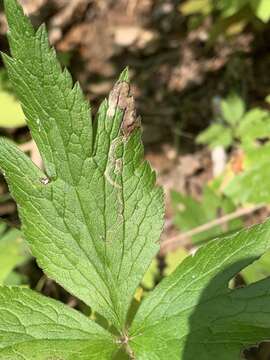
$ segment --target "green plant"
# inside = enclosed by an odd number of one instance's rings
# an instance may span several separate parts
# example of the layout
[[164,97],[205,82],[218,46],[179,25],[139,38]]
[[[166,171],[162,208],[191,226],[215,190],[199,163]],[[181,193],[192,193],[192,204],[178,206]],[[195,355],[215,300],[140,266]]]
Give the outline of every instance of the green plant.
[[220,115],[218,119],[215,119],[215,122],[199,134],[196,140],[197,143],[207,145],[211,148],[218,146],[222,146],[226,148],[232,145],[236,141],[235,137],[236,137],[237,128],[245,116],[250,113],[245,113],[245,104],[242,98],[235,93],[230,93],[227,98],[221,100],[220,105]]
[[[212,149],[218,146],[229,147],[233,150],[232,155],[227,164],[224,172],[219,178],[214,180],[211,186],[216,188],[216,193],[221,199],[225,197],[233,204],[230,211],[233,211],[233,207],[244,206],[252,204],[268,204],[270,201],[270,189],[268,180],[270,175],[269,168],[270,144],[269,140],[270,128],[270,112],[259,107],[246,111],[246,107],[242,99],[235,94],[231,94],[227,98],[222,100],[220,108],[220,118],[197,137],[197,143],[206,144]],[[270,254],[268,251],[263,258],[257,263],[252,265],[242,273],[244,280],[249,283],[259,280],[263,277],[270,275],[269,265]],[[184,217],[192,218],[192,212],[185,211],[183,215],[178,211],[176,214],[176,224],[181,227]],[[204,207],[208,209],[208,200],[203,197],[200,207]],[[207,233],[200,235],[206,237]],[[208,222],[206,218],[204,222]]]
[[[235,206],[231,200],[231,199],[216,191],[212,186],[208,185],[204,187],[201,200],[199,201],[188,195],[185,195],[175,191],[172,191],[171,195],[172,203],[174,210],[174,224],[182,231],[188,231],[213,220],[222,215],[229,214],[235,210]],[[228,221],[226,225],[226,229],[218,224],[212,227],[207,230],[197,234],[194,234],[191,239],[194,244],[198,244],[206,240],[209,240],[227,231],[228,232],[242,228],[243,224],[240,219],[233,219],[235,220]]]
[[6,71],[2,70],[0,72],[0,102],[1,106],[0,113],[0,127],[10,128],[11,127],[19,127],[25,125],[25,118],[23,112],[19,103],[14,95],[10,89],[10,85],[7,76]]
[[109,99],[103,102],[93,126],[90,120],[90,111],[78,85],[73,86],[68,71],[62,70],[48,44],[47,36],[43,26],[35,32],[15,0],[5,0],[5,8],[10,30],[9,35],[12,57],[3,56],[11,80],[23,107],[30,129],[44,159],[46,174],[39,169],[13,144],[5,139],[0,140],[0,165],[18,205],[24,235],[35,257],[46,273],[111,323],[110,331],[106,330],[89,318],[58,302],[40,295],[31,290],[17,287],[0,287],[0,359],[14,359],[41,360],[58,359],[66,360],[135,359],[217,359],[226,360],[237,359],[242,348],[270,337],[269,279],[242,289],[230,290],[227,283],[236,273],[262,255],[270,246],[270,222],[211,243],[199,250],[195,256],[186,258],[177,269],[157,286],[142,303],[132,322],[128,317],[128,310],[137,286],[159,247],[157,242],[163,222],[163,208],[162,191],[155,186],[155,177],[149,166],[143,159],[140,130],[128,84],[127,71],[123,73],[110,94]]
[[242,204],[251,203],[255,204],[266,203],[270,203],[270,195],[268,178],[270,174],[269,169],[270,143],[270,112],[259,108],[256,108],[249,111],[244,117],[240,123],[236,135],[239,140],[238,148],[242,154],[242,171],[236,173],[224,188],[224,193],[232,199],[235,204]]
[[191,24],[199,24],[203,18],[211,14],[214,18],[214,23],[210,33],[211,37],[214,38],[220,35],[225,35],[229,36],[234,35],[240,32],[249,24],[253,24],[256,29],[260,26],[259,22],[266,23],[270,20],[270,4],[268,0],[188,0],[179,6],[181,13],[186,16],[192,16]]
[[[239,154],[238,158],[230,160],[220,182],[220,193],[230,198],[235,205],[270,203],[270,198],[269,183],[268,181],[270,174],[268,165],[270,153],[270,112],[259,107],[246,111],[244,102],[239,96],[233,94],[221,101],[221,118],[216,122],[211,125],[197,137],[197,142],[201,144],[206,144],[212,149],[219,145],[225,148],[232,147]],[[234,169],[234,162],[238,162],[239,169]]]
[[0,285],[6,284],[10,285],[18,281],[20,282],[22,278],[17,273],[13,272],[14,268],[24,263],[29,257],[29,255],[22,240],[21,234],[19,230],[15,229],[9,230],[6,225],[2,222],[0,222]]

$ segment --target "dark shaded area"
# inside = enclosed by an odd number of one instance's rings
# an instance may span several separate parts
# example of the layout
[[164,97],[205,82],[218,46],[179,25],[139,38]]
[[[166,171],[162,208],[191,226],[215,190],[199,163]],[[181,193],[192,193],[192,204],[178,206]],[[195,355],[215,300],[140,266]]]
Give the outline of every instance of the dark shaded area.
[[[268,341],[270,338],[270,323],[268,315],[269,308],[264,309],[265,313],[265,320],[262,326],[261,321],[256,324],[256,311],[253,318],[247,319],[238,321],[236,310],[244,311],[240,301],[237,302],[230,299],[226,299],[226,293],[222,296],[217,294],[222,292],[221,286],[226,278],[232,278],[235,274],[235,270],[245,268],[247,264],[251,263],[256,259],[245,259],[237,263],[235,263],[216,275],[212,280],[205,288],[195,309],[189,320],[189,331],[190,335],[187,338],[183,354],[183,359],[188,360],[195,359],[206,360],[210,358],[224,360],[231,360],[236,358],[250,360],[268,360],[270,357],[270,349]],[[241,343],[239,339],[242,330],[243,338],[249,338],[251,343]],[[249,325],[254,329],[251,337],[244,334]],[[258,309],[260,306],[260,299],[254,292],[254,297],[258,302]],[[244,291],[240,288],[229,291]],[[224,323],[227,319],[230,322]],[[212,308],[212,312],[208,311]],[[225,319],[220,321],[217,319]],[[263,343],[259,344],[260,340]]]
[[257,346],[252,347],[249,349],[244,350],[243,353],[244,358],[248,360],[269,360],[270,358],[270,343],[268,342],[263,342]]

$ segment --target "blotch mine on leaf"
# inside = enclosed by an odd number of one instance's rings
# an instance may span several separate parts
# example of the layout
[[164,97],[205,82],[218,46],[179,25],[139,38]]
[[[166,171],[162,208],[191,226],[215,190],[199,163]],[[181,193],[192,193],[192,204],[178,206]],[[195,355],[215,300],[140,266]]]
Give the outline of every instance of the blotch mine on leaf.
[[123,81],[119,81],[113,88],[110,94],[108,102],[109,106],[108,107],[107,114],[109,117],[113,117],[115,113],[117,107],[123,111],[124,113],[121,127],[124,137],[128,137],[134,129],[135,129],[141,126],[140,118],[137,116],[135,108],[135,102],[133,97],[130,93],[130,86],[128,82]]

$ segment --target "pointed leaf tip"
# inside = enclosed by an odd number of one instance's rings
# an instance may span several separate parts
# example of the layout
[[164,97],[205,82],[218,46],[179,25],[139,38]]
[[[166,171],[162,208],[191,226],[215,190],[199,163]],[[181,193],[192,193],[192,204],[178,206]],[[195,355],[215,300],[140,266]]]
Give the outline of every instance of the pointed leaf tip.
[[130,92],[130,83],[123,79],[128,79],[128,70],[126,69],[120,76],[118,81],[113,88],[109,96],[108,105],[108,109],[107,113],[108,117],[112,118],[114,116],[117,109],[118,108],[124,112],[124,115],[122,119],[121,129],[124,136],[127,137],[137,128],[141,126],[140,119],[137,115],[135,108],[135,102],[133,97]]
[[119,81],[123,81],[128,82],[130,81],[129,70],[128,66],[127,68],[126,66],[123,71],[121,73],[119,79]]

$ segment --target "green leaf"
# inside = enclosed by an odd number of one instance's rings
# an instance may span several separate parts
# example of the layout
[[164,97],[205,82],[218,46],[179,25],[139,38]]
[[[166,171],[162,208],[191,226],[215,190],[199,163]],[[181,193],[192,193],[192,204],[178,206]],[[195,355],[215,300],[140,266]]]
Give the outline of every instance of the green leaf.
[[[257,142],[251,142],[246,137],[241,146],[244,151],[244,171],[235,175],[223,190],[225,195],[232,199],[235,204],[240,204],[242,205],[248,203],[258,204],[269,203],[270,201],[270,184],[269,180],[270,176],[269,164],[270,150],[270,143],[269,141],[262,145]],[[258,129],[257,135],[261,129]]]
[[233,126],[239,123],[239,122],[243,116],[245,111],[245,104],[242,98],[235,93],[231,93],[226,99],[222,100],[221,105],[222,116],[227,123]]
[[157,258],[154,258],[151,263],[143,278],[141,282],[142,286],[148,289],[150,289],[154,288],[156,280],[159,275],[160,271],[159,271]]
[[0,285],[2,285],[8,276],[15,267],[21,264],[28,259],[29,255],[22,240],[20,230],[13,229],[8,231],[2,235],[0,233]]
[[14,96],[6,91],[5,91],[0,88],[0,127],[17,127],[24,126],[25,124],[25,117],[23,113],[20,105]]
[[[190,196],[186,195],[173,191],[171,193],[172,204],[175,212],[174,221],[175,225],[182,231],[186,231],[198,226],[210,220],[207,213],[206,215],[202,208],[203,208],[202,204],[194,199]],[[194,236],[193,241],[200,241],[201,237]]]
[[241,148],[244,152],[244,161],[246,169],[255,168],[261,165],[265,166],[269,161],[270,155],[270,143],[269,141],[262,145],[261,146],[258,142],[252,143],[248,141],[245,142],[241,144]]
[[210,40],[212,43],[217,40],[218,36],[224,36],[228,38],[233,37],[237,35],[244,30],[248,23],[252,21],[252,16],[248,8],[249,7],[239,9],[240,11],[231,16],[224,16],[227,14],[222,14],[218,17],[216,22],[214,23],[210,32]]
[[249,284],[254,283],[258,281],[266,278],[270,276],[270,253],[269,251],[261,257],[261,258],[250,265],[241,272],[241,274],[246,283]]
[[23,359],[32,360],[45,360],[52,359],[71,360],[88,360],[111,359],[113,354],[118,350],[115,338],[89,319],[78,312],[56,301],[40,295],[28,289],[24,289],[17,287],[0,287],[0,358],[4,360],[13,359],[19,360]]
[[0,237],[2,237],[7,229],[7,224],[5,224],[5,222],[1,220],[0,221]]
[[239,12],[242,8],[248,4],[249,0],[229,0],[223,1],[225,0],[220,0],[216,2],[217,9],[218,8],[221,12],[221,16],[227,18],[225,17],[230,17],[234,15]]
[[[196,200],[189,196],[172,191],[172,202],[175,212],[174,221],[177,227],[182,231],[187,231],[197,227],[217,218],[221,212],[222,215],[230,213],[235,210],[235,206],[229,198],[225,197],[221,194],[216,193],[210,186],[206,186],[203,190],[203,195],[201,201]],[[212,238],[219,235],[226,230],[230,231],[241,228],[242,223],[240,219],[229,221],[225,229],[219,226],[215,226],[206,231],[200,233],[192,237],[192,242],[195,244]]]
[[258,165],[248,169],[239,175],[235,176],[224,189],[224,194],[232,199],[237,204],[261,204],[270,202],[270,184],[269,180],[270,178],[270,174],[269,161],[265,162],[260,162]]
[[166,266],[164,271],[164,275],[167,276],[174,272],[178,265],[187,257],[188,253],[188,251],[183,247],[181,247],[176,250],[168,253],[167,253],[165,257]]
[[7,286],[24,286],[28,287],[29,285],[29,280],[28,276],[25,275],[20,272],[14,271],[13,271],[9,273],[9,275],[5,278],[4,285]]
[[233,139],[231,129],[224,126],[220,124],[211,124],[207,129],[200,133],[198,137],[196,138],[196,142],[200,144],[204,144],[208,145],[212,148],[216,147],[217,146],[222,146],[227,147],[231,145]]
[[202,14],[206,16],[207,15],[212,11],[213,7],[211,0],[190,0],[186,1],[182,4],[179,7],[180,12],[185,16],[187,16],[195,14]]
[[155,186],[155,175],[147,162],[143,161],[143,150],[138,119],[135,114],[134,101],[130,94],[127,71],[124,71],[108,98],[100,107],[96,121],[92,127],[89,107],[77,83],[73,88],[71,77],[67,70],[62,71],[54,52],[49,46],[44,25],[35,32],[15,0],[6,0],[6,9],[12,58],[4,54],[4,59],[12,83],[22,104],[29,128],[43,158],[46,175],[31,162],[23,153],[7,140],[0,139],[0,166],[5,174],[12,194],[18,204],[25,237],[40,265],[48,276],[54,279],[65,288],[123,331],[128,308],[138,285],[159,247],[158,242],[163,222],[163,192]]
[[270,5],[269,0],[249,0],[251,1],[251,5],[253,8],[258,18],[265,23],[267,23],[270,19]]
[[242,140],[240,141],[245,141],[245,142],[263,138],[269,138],[270,134],[270,113],[267,111],[259,108],[255,108],[246,113],[242,119],[238,127],[236,132],[237,136]]
[[[176,192],[172,192],[172,203],[175,211],[174,222],[177,227],[182,231],[186,231],[190,230],[211,220],[215,218],[217,214],[216,212],[217,208],[216,207],[212,208],[210,204],[204,208],[204,204],[194,199],[190,196],[187,196]],[[206,239],[213,237],[217,234],[217,229],[209,229],[211,230],[192,236],[192,243],[198,243]]]
[[130,331],[130,346],[136,359],[181,360],[197,359],[204,360],[236,360],[240,358],[242,348],[264,340],[268,340],[270,336],[270,310],[269,293],[270,279],[265,280],[247,287],[233,290],[229,289],[228,284],[234,275],[263,254],[270,246],[270,221],[265,223],[209,243],[197,251],[194,256],[190,256],[183,261],[173,274],[163,280],[156,288],[143,302],[136,315]]

